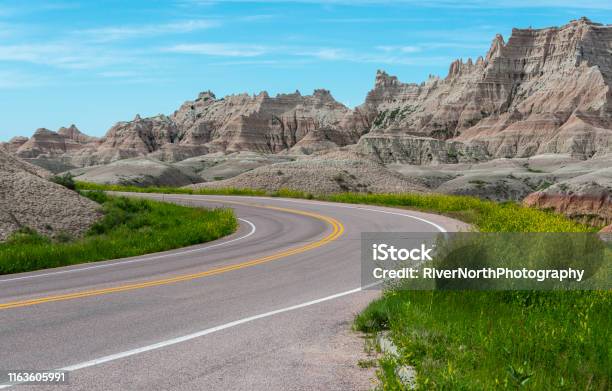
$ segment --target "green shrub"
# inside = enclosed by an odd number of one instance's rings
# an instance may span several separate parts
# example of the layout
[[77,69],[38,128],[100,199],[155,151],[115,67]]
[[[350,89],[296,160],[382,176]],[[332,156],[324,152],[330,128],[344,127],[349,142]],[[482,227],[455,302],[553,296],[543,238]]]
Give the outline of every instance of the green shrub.
[[100,190],[91,190],[93,191],[89,191],[81,192],[81,194],[90,199],[96,202],[101,204],[105,203],[108,199],[108,195],[104,192]]
[[60,232],[53,236],[53,238],[56,242],[63,243],[67,243],[72,241],[75,239],[73,235],[67,232],[63,231]]
[[68,173],[65,174],[60,176],[52,176],[51,181],[55,183],[65,187],[71,190],[76,190],[77,185],[72,174]]
[[33,245],[44,244],[50,243],[50,239],[38,233],[34,230],[28,227],[23,227],[13,233],[8,239],[5,243],[8,245],[25,247]]

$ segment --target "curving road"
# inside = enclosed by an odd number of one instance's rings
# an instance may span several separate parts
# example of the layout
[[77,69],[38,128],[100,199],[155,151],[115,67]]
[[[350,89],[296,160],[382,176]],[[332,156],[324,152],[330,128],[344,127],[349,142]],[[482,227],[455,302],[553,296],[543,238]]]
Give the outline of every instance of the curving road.
[[[51,389],[109,390],[118,389],[168,390],[237,389],[355,389],[368,387],[370,373],[355,366],[362,343],[347,333],[353,316],[379,293],[360,290],[360,233],[368,231],[423,232],[464,229],[465,224],[442,216],[388,208],[289,199],[254,197],[165,195],[143,194],[138,196],[197,206],[225,206],[233,208],[240,219],[240,228],[235,234],[215,242],[152,255],[0,277],[0,370],[64,369],[70,371],[70,385]],[[15,389],[42,389],[46,387],[17,385]]]

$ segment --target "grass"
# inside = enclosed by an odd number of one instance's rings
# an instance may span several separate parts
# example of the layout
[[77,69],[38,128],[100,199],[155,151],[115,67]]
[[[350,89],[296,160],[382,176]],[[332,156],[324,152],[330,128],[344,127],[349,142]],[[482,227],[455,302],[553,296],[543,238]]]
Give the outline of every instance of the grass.
[[378,205],[412,209],[438,213],[459,219],[475,226],[482,232],[584,232],[593,231],[591,227],[572,221],[560,215],[541,210],[523,207],[513,202],[499,203],[479,199],[474,197],[433,194],[361,194],[347,193],[324,197],[325,200],[348,203]]
[[268,193],[264,191],[248,189],[195,189],[171,187],[144,187],[125,185],[105,185],[82,182],[77,182],[77,188],[80,190],[89,190],[110,191],[129,192],[154,193],[177,194],[200,194],[223,195],[233,195],[256,196],[267,195]]
[[102,204],[104,217],[92,226],[84,237],[68,241],[53,241],[30,230],[23,230],[13,235],[7,242],[0,244],[0,274],[16,273],[103,260],[134,256],[192,245],[210,241],[234,232],[237,227],[237,222],[231,209],[218,209],[210,210],[186,207],[167,203],[121,197],[111,197],[99,192],[86,192],[87,196]]
[[363,369],[376,367],[378,363],[377,360],[373,359],[362,359],[358,360],[357,365],[361,368],[365,368]]
[[335,202],[389,206],[401,208],[406,208],[438,213],[459,219],[474,225],[481,231],[486,232],[581,232],[594,231],[590,227],[570,220],[560,215],[554,213],[531,208],[526,208],[512,202],[504,203],[498,203],[467,196],[456,196],[436,194],[378,194],[344,193],[328,195],[318,195],[287,189],[271,192],[261,190],[228,188],[224,189],[199,189],[168,187],[146,187],[111,185],[105,185],[77,182],[77,187],[82,190],[92,190],[176,194],[264,196],[313,199]]
[[355,320],[356,328],[368,333],[388,329],[402,356],[397,360],[387,357],[382,358],[378,375],[385,389],[402,389],[389,369],[398,365],[413,365],[416,370],[418,383],[421,389],[468,390],[511,389],[540,390],[608,390],[610,385],[610,311],[612,303],[610,292],[597,291],[547,292],[407,291],[387,291],[380,300],[373,301]]
[[529,164],[524,164],[525,169],[529,172],[534,173],[545,173],[545,171],[539,169],[535,169],[530,167]]
[[[610,358],[612,339],[609,329],[612,319],[612,294],[607,291],[515,291],[499,292],[457,291],[390,291],[384,292],[381,298],[371,303],[355,320],[354,327],[369,334],[387,329],[399,349],[401,357],[397,359],[385,355],[378,360],[377,371],[381,390],[395,390],[403,387],[396,374],[397,365],[413,365],[417,371],[417,381],[419,389],[452,390],[523,389],[528,390],[606,390],[610,388],[612,374]],[[560,215],[545,211],[523,207],[514,203],[497,203],[470,197],[427,194],[357,194],[349,193],[321,196],[286,190],[270,193],[255,191],[228,189],[211,191],[207,190],[189,191],[187,194],[217,194],[262,195],[320,199],[326,201],[399,207],[438,213],[464,220],[482,232],[591,232],[594,228],[570,220]],[[132,189],[100,186],[104,189],[128,191],[166,192],[160,188]],[[170,193],[181,192],[185,189],[170,189]],[[363,361],[359,366],[371,366]]]
[[[355,319],[355,328],[370,334],[388,329],[402,356],[398,360],[387,356],[381,358],[377,372],[383,390],[403,389],[394,371],[398,365],[413,365],[417,371],[417,383],[421,389],[462,390],[513,389],[538,390],[607,390],[610,386],[610,352],[612,341],[609,326],[611,321],[612,295],[604,291],[533,292],[421,291],[384,291],[382,298],[373,302]],[[335,201],[404,207],[437,212],[459,218],[486,232],[588,232],[594,229],[559,215],[508,203],[499,204],[474,198],[439,195],[365,195],[343,194],[329,197]]]

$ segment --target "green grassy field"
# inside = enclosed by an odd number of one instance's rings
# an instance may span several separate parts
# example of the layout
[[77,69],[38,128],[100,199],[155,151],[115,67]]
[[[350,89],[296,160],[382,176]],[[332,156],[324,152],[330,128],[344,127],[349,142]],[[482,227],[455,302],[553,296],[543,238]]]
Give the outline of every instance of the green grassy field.
[[15,234],[5,243],[0,244],[0,274],[15,273],[103,260],[134,256],[182,247],[210,241],[234,232],[237,227],[237,222],[231,210],[227,209],[210,210],[186,207],[167,203],[121,197],[110,197],[100,192],[88,192],[84,194],[102,204],[104,217],[92,226],[84,237],[74,240],[66,238],[62,241],[52,240],[31,231],[22,231]]
[[[423,291],[386,291],[380,299],[373,302],[355,320],[355,329],[370,333],[387,330],[399,348],[400,358],[381,357],[376,373],[381,381],[380,388],[386,390],[404,389],[394,371],[398,365],[413,365],[417,371],[418,388],[428,390],[477,390],[510,389],[541,390],[607,390],[611,388],[612,367],[611,363],[612,337],[609,330],[612,322],[612,295],[609,291],[531,292]],[[486,232],[588,232],[594,229],[553,213],[522,207],[513,203],[501,204],[470,197],[427,194],[342,194],[319,196],[286,190],[272,193],[231,189],[210,191],[181,189],[109,187],[97,185],[79,184],[82,188],[111,190],[203,194],[263,195],[318,199],[336,202],[390,206],[440,213],[471,223],[476,229]]]

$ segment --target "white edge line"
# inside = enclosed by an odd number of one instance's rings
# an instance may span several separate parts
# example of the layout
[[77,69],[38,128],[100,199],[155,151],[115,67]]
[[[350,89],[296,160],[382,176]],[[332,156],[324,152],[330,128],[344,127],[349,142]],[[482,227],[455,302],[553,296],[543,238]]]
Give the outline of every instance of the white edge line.
[[181,255],[189,253],[205,251],[212,248],[226,245],[246,238],[252,235],[256,232],[256,226],[250,221],[239,217],[238,219],[248,224],[251,229],[249,233],[238,238],[204,247],[165,254],[136,259],[132,260],[122,261],[72,269],[53,272],[44,273],[12,278],[0,280],[0,283],[3,283],[12,281],[29,279],[53,275],[71,273],[94,269],[104,268],[109,267],[149,261],[174,256]]
[[[239,325],[260,319],[295,310],[310,306],[352,294],[361,291],[365,288],[369,288],[369,285],[365,287],[361,287],[292,306],[283,308],[241,319],[179,337],[170,339],[138,348],[106,356],[57,369],[57,371],[66,371],[70,372],[94,366],[158,349],[188,341],[197,338],[216,332],[231,328]],[[10,384],[1,384],[0,389],[4,389],[19,384],[12,383]]]

